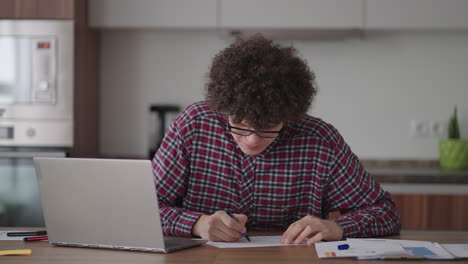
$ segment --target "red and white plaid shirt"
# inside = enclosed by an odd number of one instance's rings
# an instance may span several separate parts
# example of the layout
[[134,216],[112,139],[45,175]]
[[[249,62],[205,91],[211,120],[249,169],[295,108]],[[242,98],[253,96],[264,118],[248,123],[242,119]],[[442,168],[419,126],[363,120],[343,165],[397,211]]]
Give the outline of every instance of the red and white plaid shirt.
[[192,226],[202,214],[210,215],[219,210],[231,211],[248,215],[247,230],[286,230],[289,225],[305,216],[310,215],[327,219],[329,212],[340,211],[342,215],[334,220],[343,228],[345,237],[372,237],[398,233],[400,229],[399,215],[388,193],[384,191],[364,169],[336,129],[329,124],[317,118],[306,116],[298,123],[287,122],[280,135],[260,156],[246,156],[238,147],[227,127],[227,119],[222,115],[210,109],[205,102],[199,102],[190,106],[180,115],[170,127],[153,161],[153,168],[164,233],[168,235],[191,236]]

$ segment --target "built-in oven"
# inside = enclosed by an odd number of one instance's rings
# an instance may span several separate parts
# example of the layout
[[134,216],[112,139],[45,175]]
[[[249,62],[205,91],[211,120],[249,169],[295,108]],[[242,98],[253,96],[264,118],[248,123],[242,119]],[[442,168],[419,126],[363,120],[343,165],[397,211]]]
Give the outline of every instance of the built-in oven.
[[44,224],[42,216],[35,173],[31,159],[35,156],[63,157],[68,155],[73,147],[73,70],[74,22],[70,20],[0,20],[0,226],[40,226]]

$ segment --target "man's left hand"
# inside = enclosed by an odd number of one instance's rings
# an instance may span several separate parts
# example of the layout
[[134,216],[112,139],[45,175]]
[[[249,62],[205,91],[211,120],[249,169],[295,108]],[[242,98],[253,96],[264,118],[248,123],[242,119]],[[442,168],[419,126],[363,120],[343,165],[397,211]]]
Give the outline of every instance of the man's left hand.
[[341,240],[343,237],[343,230],[336,222],[328,220],[321,219],[317,217],[313,216],[306,216],[301,219],[297,221],[290,225],[281,238],[281,243],[286,244],[300,244],[304,239],[308,238],[307,243],[309,245],[311,245],[322,240],[326,240],[330,241]]

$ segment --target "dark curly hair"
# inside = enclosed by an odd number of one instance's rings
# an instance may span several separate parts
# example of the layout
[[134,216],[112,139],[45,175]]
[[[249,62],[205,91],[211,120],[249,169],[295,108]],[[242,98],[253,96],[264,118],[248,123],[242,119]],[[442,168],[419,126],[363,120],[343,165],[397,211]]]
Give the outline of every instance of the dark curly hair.
[[269,128],[283,122],[298,120],[307,112],[317,91],[314,74],[309,68],[305,60],[298,57],[296,48],[290,47],[282,47],[258,34],[248,39],[239,39],[234,43],[220,52],[214,57],[212,65],[208,75],[208,81],[205,88],[207,103],[212,109],[232,117],[234,122],[239,123],[243,121],[257,130]]

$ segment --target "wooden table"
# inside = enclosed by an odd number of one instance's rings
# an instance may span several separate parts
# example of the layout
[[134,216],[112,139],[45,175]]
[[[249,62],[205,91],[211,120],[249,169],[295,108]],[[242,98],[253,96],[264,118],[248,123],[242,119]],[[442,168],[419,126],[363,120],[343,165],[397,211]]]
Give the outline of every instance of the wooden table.
[[[0,249],[4,250],[11,249],[32,249],[32,256],[0,256],[0,263],[10,264],[21,263],[41,264],[50,263],[71,263],[75,264],[88,263],[102,264],[107,263],[149,263],[153,264],[164,263],[174,264],[179,263],[189,263],[244,264],[254,263],[263,264],[278,264],[283,263],[306,264],[324,263],[328,264],[341,263],[363,263],[368,264],[383,263],[387,264],[394,263],[402,264],[431,263],[441,263],[441,261],[431,261],[427,260],[415,261],[382,261],[361,261],[350,259],[319,259],[313,246],[293,246],[258,248],[220,249],[206,245],[167,254],[136,252],[99,249],[75,248],[54,246],[46,242],[0,241]],[[468,232],[438,231],[403,231],[401,235],[388,237],[392,239],[421,240],[443,243],[468,243]],[[279,235],[279,233],[253,233],[250,235]],[[468,260],[447,262],[442,263],[468,263]]]

